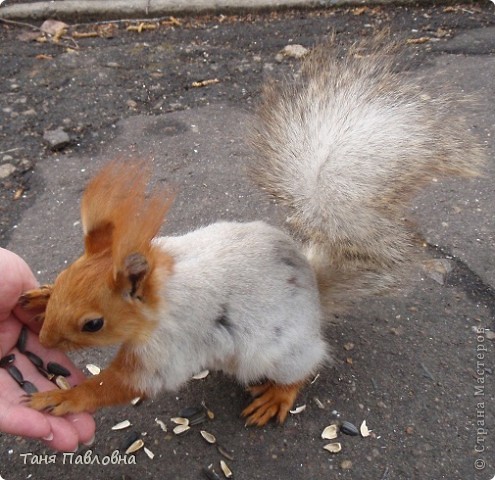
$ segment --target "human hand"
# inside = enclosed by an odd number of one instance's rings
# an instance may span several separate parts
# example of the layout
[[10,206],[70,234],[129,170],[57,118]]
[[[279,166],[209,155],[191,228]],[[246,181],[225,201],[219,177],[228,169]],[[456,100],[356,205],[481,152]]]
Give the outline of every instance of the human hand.
[[[72,373],[67,379],[72,386],[84,380],[84,375],[73,365],[65,354],[59,351],[42,347],[39,342],[37,334],[41,326],[36,324],[32,315],[17,306],[17,300],[23,292],[37,287],[37,282],[26,263],[15,254],[0,247],[0,358],[12,353],[16,354],[14,365],[22,372],[24,379],[30,381],[41,391],[53,389],[55,385],[44,377],[28,359],[15,347],[23,325],[27,325],[29,329],[26,349],[38,355],[44,362],[55,361],[69,369]],[[90,445],[94,439],[95,425],[93,417],[89,413],[71,414],[61,417],[57,417],[33,410],[22,403],[25,393],[4,368],[0,368],[0,431],[11,434],[43,440],[51,449],[63,451],[75,451],[80,443]]]

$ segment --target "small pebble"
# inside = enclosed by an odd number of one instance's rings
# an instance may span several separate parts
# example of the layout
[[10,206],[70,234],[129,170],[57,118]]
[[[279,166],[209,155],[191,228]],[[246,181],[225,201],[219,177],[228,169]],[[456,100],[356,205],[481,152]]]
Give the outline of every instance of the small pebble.
[[340,465],[343,470],[348,470],[352,468],[352,462],[349,460],[343,460]]

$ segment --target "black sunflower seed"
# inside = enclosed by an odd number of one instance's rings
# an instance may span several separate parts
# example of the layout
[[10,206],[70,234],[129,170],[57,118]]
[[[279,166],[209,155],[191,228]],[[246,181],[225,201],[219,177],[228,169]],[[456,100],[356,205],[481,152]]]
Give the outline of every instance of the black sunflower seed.
[[207,420],[207,415],[205,409],[202,407],[186,407],[179,412],[179,416],[185,418],[189,419],[189,425],[191,426],[196,425],[202,423]]
[[24,381],[21,386],[26,393],[28,394],[32,394],[38,392],[38,390],[36,386],[32,383],[28,381]]
[[46,366],[46,370],[50,373],[55,374],[53,375],[58,375],[66,377],[71,375],[70,371],[68,369],[61,365],[55,362],[48,362]]
[[26,345],[27,341],[28,331],[26,326],[23,326],[20,333],[17,343],[17,347],[20,352],[25,353]]
[[22,386],[22,384],[24,381],[23,375],[17,367],[13,365],[11,365],[6,368],[8,372],[11,376],[18,384]]
[[359,435],[359,432],[356,426],[351,423],[347,421],[344,421],[341,426],[340,428],[341,432],[348,435],[355,436]]
[[37,355],[32,352],[26,350],[24,353],[29,360],[37,367],[39,368],[43,368],[43,360]]
[[4,368],[13,363],[15,359],[15,354],[12,353],[1,358],[0,361],[0,368]]

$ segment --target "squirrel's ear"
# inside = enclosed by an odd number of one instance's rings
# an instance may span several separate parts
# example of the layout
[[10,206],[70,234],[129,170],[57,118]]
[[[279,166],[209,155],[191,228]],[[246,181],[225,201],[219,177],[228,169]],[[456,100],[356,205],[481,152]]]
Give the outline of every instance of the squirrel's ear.
[[112,234],[114,229],[114,225],[110,222],[104,222],[85,234],[84,243],[85,241],[85,252],[88,254],[94,254],[102,251],[111,247],[112,245]]
[[145,280],[150,270],[150,266],[145,256],[140,253],[131,253],[124,260],[123,270],[117,274],[118,287],[122,290],[122,293],[129,297],[141,299],[144,287]]

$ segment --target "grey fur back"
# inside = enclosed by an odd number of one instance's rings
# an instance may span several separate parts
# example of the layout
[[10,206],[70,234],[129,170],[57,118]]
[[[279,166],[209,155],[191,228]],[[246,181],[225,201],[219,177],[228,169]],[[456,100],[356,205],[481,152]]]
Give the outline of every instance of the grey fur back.
[[453,115],[452,109],[457,100],[450,94],[428,94],[408,77],[395,73],[395,46],[381,46],[382,38],[355,45],[347,51],[330,44],[336,42],[333,37],[329,43],[316,48],[305,61],[299,76],[265,86],[262,103],[252,129],[251,142],[257,155],[253,168],[254,178],[259,185],[290,208],[290,226],[294,233],[304,241],[308,255],[316,271],[324,299],[335,310],[357,295],[375,293],[395,284],[400,273],[410,256],[411,239],[401,219],[404,205],[418,189],[439,175],[475,176],[484,156],[483,149],[462,118]]

